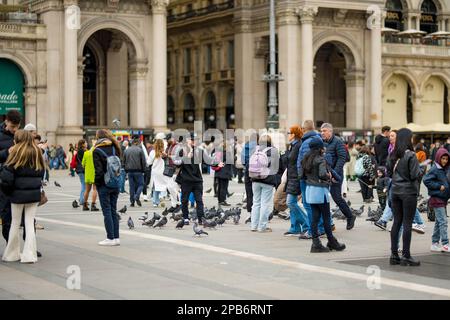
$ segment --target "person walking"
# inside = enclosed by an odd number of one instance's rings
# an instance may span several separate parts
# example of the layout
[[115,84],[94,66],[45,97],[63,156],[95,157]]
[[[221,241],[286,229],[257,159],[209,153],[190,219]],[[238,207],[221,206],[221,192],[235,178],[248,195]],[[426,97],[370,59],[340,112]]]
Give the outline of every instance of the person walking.
[[235,165],[237,171],[238,183],[239,184],[244,184],[243,178],[244,176],[244,170],[245,168],[242,162],[242,154],[244,146],[241,140],[237,139],[236,138],[235,152],[236,156]]
[[124,162],[125,171],[127,172],[128,176],[130,191],[130,199],[131,207],[135,207],[135,202],[139,207],[143,206],[140,200],[140,196],[143,190],[144,186],[144,175],[146,168],[146,158],[141,146],[140,138],[134,138],[131,146],[126,150],[123,158]]
[[447,205],[450,195],[450,182],[448,178],[450,154],[446,148],[441,148],[436,153],[436,160],[428,173],[424,177],[423,181],[428,190],[429,198],[429,207],[435,210],[435,223],[432,237],[431,252],[441,252],[450,253],[448,236]]
[[178,142],[172,134],[169,134],[165,137],[169,140],[167,141],[166,154],[169,155],[165,165],[171,167],[171,173],[168,175],[173,175],[170,177],[168,176],[168,183],[167,187],[170,197],[171,207],[168,209],[169,213],[177,213],[181,210],[180,201],[180,185],[176,182],[177,174],[176,166],[173,159],[181,151],[180,146]]
[[219,147],[215,149],[214,157],[218,163],[222,162],[226,164],[222,167],[212,167],[215,172],[214,178],[217,179],[218,189],[217,191],[218,195],[218,207],[229,207],[230,205],[226,201],[228,194],[228,188],[229,182],[232,178],[233,174],[232,169],[232,163],[234,154],[232,151],[231,146],[224,142]]
[[376,174],[375,165],[372,161],[370,154],[370,148],[367,146],[363,146],[360,151],[357,160],[358,167],[362,165],[362,174],[358,178],[359,183],[361,188],[361,192],[364,203],[369,203],[373,202],[373,189],[375,186],[375,182]]
[[77,146],[77,150],[74,155],[75,163],[76,164],[74,169],[80,180],[81,189],[80,193],[79,202],[81,206],[84,206],[84,195],[86,191],[85,174],[85,170],[82,164],[85,151],[87,150],[87,144],[86,140],[82,139],[78,142]]
[[[335,136],[333,133],[333,126],[328,123],[324,123],[321,127],[321,132],[322,138],[325,144],[326,152],[325,157],[331,169],[335,171],[338,176],[343,177],[343,168],[346,162],[347,154],[343,141]],[[331,195],[334,201],[347,219],[347,230],[353,229],[356,218],[352,213],[348,205],[342,196],[342,178],[331,185],[330,190]]]
[[[45,165],[41,149],[34,143],[32,134],[28,131],[18,130],[14,136],[15,145],[11,150],[6,162],[0,173],[1,184],[3,191],[8,193],[10,197],[12,212],[12,220],[9,232],[9,240],[3,255],[2,260],[8,262],[21,261],[21,263],[33,263],[37,262],[37,250],[35,230],[35,218],[38,206],[41,199],[42,182],[45,172]],[[23,212],[24,214],[26,236],[23,250],[20,254],[20,240],[19,231]]]
[[389,136],[391,128],[388,126],[384,126],[383,128],[382,126],[381,134],[377,135],[375,139],[374,147],[376,160],[378,166],[386,166],[386,162],[388,157],[389,139]]
[[252,212],[253,201],[252,180],[250,179],[248,170],[249,168],[249,161],[251,156],[254,152],[258,142],[259,138],[258,134],[255,132],[250,135],[248,142],[245,143],[243,151],[241,155],[241,161],[244,166],[244,180],[246,196],[246,208],[248,213]]
[[279,167],[279,152],[277,148],[273,147],[272,141],[269,135],[261,136],[253,154],[250,158],[248,168],[249,176],[252,181],[253,204],[251,214],[251,232],[272,232],[271,228],[267,227],[269,220],[269,216],[273,209],[273,203],[274,193],[277,183],[277,175]]
[[358,155],[358,151],[356,150],[355,145],[353,142],[349,142],[348,145],[348,151],[350,155],[350,162],[348,162],[346,163],[347,169],[347,179],[350,181],[355,181],[356,179],[355,168],[356,160]]
[[[307,181],[306,191],[304,195],[311,206],[313,213],[313,218],[311,226],[312,238],[313,242],[311,248],[312,253],[328,252],[331,250],[341,251],[346,248],[345,244],[339,243],[333,234],[330,222],[330,194],[329,189],[332,184],[336,184],[337,180],[341,178],[329,167],[328,161],[326,161],[324,156],[325,152],[325,147],[323,141],[319,139],[314,139],[309,144],[310,150],[302,161],[300,176]],[[326,235],[328,239],[327,247],[323,246],[320,240],[320,235],[318,229],[318,225],[320,218],[322,218]]]
[[[93,153],[93,158],[95,169],[95,184],[97,188],[104,218],[104,223],[107,235],[106,239],[97,243],[101,246],[120,246],[119,227],[119,219],[117,211],[117,203],[119,194],[120,182],[120,158],[121,150],[120,145],[109,130],[102,129],[97,131],[96,137],[97,141]],[[111,177],[117,173],[117,185],[112,187],[110,184],[116,177]],[[109,182],[104,178],[109,178]],[[116,163],[117,168],[113,167]],[[117,171],[116,173],[112,169]]]
[[287,205],[290,210],[290,219],[291,223],[290,228],[284,235],[290,237],[294,236],[298,237],[302,234],[310,234],[310,227],[307,214],[298,206],[298,198],[301,193],[297,165],[303,132],[301,128],[297,125],[291,127],[288,132],[289,148],[287,152],[287,180],[285,188],[285,191],[287,195],[286,200]]
[[158,207],[160,204],[160,197],[161,193],[167,191],[168,178],[164,175],[166,154],[164,150],[164,143],[162,139],[157,139],[154,144],[154,149],[150,152],[148,160],[147,165],[152,167],[151,174],[151,180],[154,188],[153,193],[153,207]]
[[[82,164],[83,169],[84,167],[85,183],[85,190],[83,202],[83,211],[87,211],[91,210],[91,212],[96,212],[100,211],[96,206],[96,202],[98,194],[97,192],[97,188],[95,184],[95,168],[94,164],[93,153],[95,149],[94,145],[90,150],[85,150],[83,155]],[[89,208],[89,196],[92,190],[92,197],[91,208]],[[93,143],[95,146],[95,142]]]
[[[70,164],[72,161],[74,157],[75,153],[75,148],[73,144],[71,142],[69,145],[69,156],[68,163]],[[70,176],[75,177],[76,170],[70,167]]]
[[122,142],[121,147],[121,162],[122,166],[120,174],[120,193],[126,193],[125,189],[125,185],[127,177],[124,166],[124,157],[123,159],[126,150],[128,149],[129,145],[129,144],[128,140],[126,140]]
[[[419,188],[418,183],[419,179],[422,174],[418,161],[413,149],[412,139],[413,137],[411,130],[404,128],[398,131],[394,149],[388,161],[388,172],[392,179],[392,185],[390,193],[394,218],[393,225],[391,231],[391,252],[390,265],[415,266],[419,266],[421,262],[414,259],[411,255],[410,251],[412,228],[413,221],[416,210],[417,200]],[[403,246],[402,257],[400,258],[398,252],[398,235],[403,225]]]

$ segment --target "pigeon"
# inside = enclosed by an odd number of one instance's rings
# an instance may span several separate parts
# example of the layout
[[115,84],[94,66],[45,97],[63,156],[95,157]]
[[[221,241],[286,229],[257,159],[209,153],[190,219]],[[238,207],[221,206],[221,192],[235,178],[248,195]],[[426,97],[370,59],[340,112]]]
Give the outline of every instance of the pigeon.
[[73,209],[74,208],[76,208],[80,207],[77,201],[78,200],[74,200],[72,204]]
[[63,187],[56,181],[54,181],[54,185],[57,187]]
[[163,217],[163,218],[159,220],[157,224],[152,227],[154,228],[158,227],[160,228],[167,224],[167,220],[168,221],[166,217]]
[[162,213],[163,216],[167,216],[168,214],[169,213],[167,207]]
[[240,216],[241,215],[237,215],[233,216],[233,221],[235,225],[238,225],[239,224]]
[[180,214],[176,215],[178,214],[172,213],[172,215],[171,219],[175,221],[178,221],[183,220],[182,218],[184,217]]
[[203,219],[203,226],[206,228],[215,228],[217,226],[217,222],[215,221],[209,221],[204,218]]
[[145,222],[148,218],[148,212],[144,212],[146,213],[138,219],[141,220]]
[[127,222],[128,226],[130,230],[133,229],[134,229],[134,223],[131,217],[132,216],[130,216]]
[[226,219],[223,217],[218,219],[217,220],[217,225],[219,226],[223,226],[224,222],[225,224]]
[[119,212],[122,214],[125,214],[127,210],[127,208],[126,204],[123,208],[118,211]]
[[182,229],[184,226],[184,220],[182,219],[177,223],[176,228],[177,229]]
[[155,223],[157,220],[153,218],[149,220],[143,222],[142,225],[145,226],[152,227]]
[[199,236],[199,237],[203,234],[208,235],[208,233],[199,228],[197,223],[195,222],[193,225],[194,236]]
[[347,202],[347,204],[350,208],[351,207],[351,203],[349,199]]
[[352,209],[352,213],[357,216],[361,216],[364,212],[364,210],[365,206],[363,205],[359,208],[361,209],[356,210]]
[[212,188],[209,189],[204,192],[207,193],[209,194],[210,192],[211,194]]
[[161,216],[155,212],[153,214],[153,219],[158,220],[162,219],[161,218]]

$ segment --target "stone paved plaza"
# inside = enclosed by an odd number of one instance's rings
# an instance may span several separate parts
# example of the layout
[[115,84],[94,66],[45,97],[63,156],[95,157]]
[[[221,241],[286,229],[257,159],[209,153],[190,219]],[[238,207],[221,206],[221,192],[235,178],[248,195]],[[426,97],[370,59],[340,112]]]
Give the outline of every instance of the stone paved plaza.
[[[272,233],[251,233],[249,226],[244,224],[247,213],[243,213],[240,225],[235,225],[229,222],[216,230],[207,230],[210,236],[199,238],[193,237],[192,225],[176,231],[174,222],[170,222],[161,230],[141,226],[137,219],[146,211],[153,213],[152,203],[146,202],[142,208],[132,208],[121,219],[121,247],[99,247],[97,242],[106,238],[101,213],[85,213],[71,206],[72,201],[77,198],[79,185],[78,178],[71,178],[66,171],[52,172],[52,181],[46,189],[50,203],[39,209],[38,222],[46,228],[37,232],[38,248],[44,256],[34,265],[0,262],[0,299],[230,299],[450,299],[450,256],[429,251],[433,223],[427,222],[426,235],[413,234],[412,253],[423,262],[419,268],[391,267],[387,262],[389,251],[389,232],[383,231],[366,221],[367,213],[358,218],[354,230],[345,231],[345,222],[337,220],[335,236],[348,246],[344,252],[324,254],[309,254],[311,241],[283,237],[289,223],[275,216],[271,223]],[[352,182],[350,186],[349,198],[355,208],[359,208],[362,202],[358,184]],[[231,192],[236,192],[229,201],[233,206],[242,201],[243,186],[233,181],[230,185]],[[217,202],[212,194],[205,194],[204,201],[209,208]],[[126,224],[128,216],[132,217],[137,227],[130,231]],[[81,289],[74,288],[73,277],[79,275]],[[119,207],[129,203],[126,195],[121,195],[119,202]],[[205,175],[205,190],[212,186],[212,179]],[[54,179],[61,184],[62,188],[54,187]],[[0,253],[5,249],[4,241],[0,245]]]

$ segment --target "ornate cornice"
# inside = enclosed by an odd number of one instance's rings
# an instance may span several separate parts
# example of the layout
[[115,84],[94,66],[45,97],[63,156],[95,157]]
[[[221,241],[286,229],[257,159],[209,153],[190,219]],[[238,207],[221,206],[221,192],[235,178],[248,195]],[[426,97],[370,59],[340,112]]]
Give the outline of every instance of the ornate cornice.
[[305,23],[311,23],[315,20],[314,19],[318,12],[318,7],[308,6],[304,6],[296,9],[296,13],[299,17],[302,24]]
[[281,26],[288,25],[298,25],[299,23],[299,19],[295,9],[294,8],[290,8],[288,9],[284,9],[277,12],[277,25]]

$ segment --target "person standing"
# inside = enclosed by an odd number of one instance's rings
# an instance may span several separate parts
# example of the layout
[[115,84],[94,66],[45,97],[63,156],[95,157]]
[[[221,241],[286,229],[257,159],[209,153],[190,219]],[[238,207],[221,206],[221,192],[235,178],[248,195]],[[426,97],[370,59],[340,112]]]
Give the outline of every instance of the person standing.
[[[28,131],[20,130],[15,133],[15,145],[11,150],[7,160],[0,173],[0,178],[3,191],[9,193],[12,210],[12,220],[9,232],[9,240],[2,257],[3,261],[12,262],[20,260],[23,263],[33,263],[37,262],[37,250],[35,230],[35,218],[38,206],[41,199],[42,180],[45,173],[45,165],[41,149],[34,143],[32,134]],[[24,214],[26,235],[22,255],[20,252],[20,242],[19,231],[23,212]]]
[[357,159],[362,162],[363,173],[358,178],[359,183],[361,188],[361,192],[364,203],[371,203],[373,200],[373,189],[375,186],[375,182],[376,174],[375,165],[372,161],[370,154],[370,148],[367,146],[363,146],[360,151]]
[[[306,191],[304,195],[311,206],[313,213],[313,218],[311,226],[312,236],[313,242],[311,248],[312,253],[328,252],[331,250],[342,251],[347,247],[343,244],[340,244],[333,235],[330,220],[330,194],[329,189],[331,184],[336,183],[335,179],[340,178],[335,176],[332,172],[324,156],[325,153],[323,140],[315,139],[309,143],[310,150],[307,155],[303,158],[301,168],[300,177],[306,179]],[[328,240],[327,247],[322,246],[318,229],[318,225],[320,218],[322,218],[325,230]]]
[[[154,150],[154,146],[149,142],[144,143],[146,144],[142,144],[143,151],[146,156],[146,162],[147,164],[144,176],[143,198],[145,202],[149,201],[148,189],[150,189],[150,196],[151,194],[151,189],[152,187],[149,188],[149,184],[151,183],[152,171],[152,165],[149,165],[149,156],[152,150]],[[164,142],[163,145],[164,147]]]
[[[399,264],[403,266],[419,266],[421,262],[414,259],[411,255],[410,251],[412,228],[413,221],[416,210],[417,200],[419,188],[418,182],[422,172],[418,161],[413,149],[412,139],[413,137],[411,130],[404,128],[398,131],[394,149],[388,161],[388,170],[389,174],[392,178],[392,185],[390,193],[394,218],[394,222],[391,231],[391,251],[390,264],[395,265]],[[403,225],[403,250],[401,259],[398,253],[398,235]]]
[[85,171],[82,162],[84,155],[84,154],[87,149],[87,144],[86,140],[82,139],[78,142],[77,146],[77,150],[74,156],[76,162],[75,171],[77,174],[80,180],[81,189],[80,194],[79,201],[80,205],[84,206],[84,195],[86,190],[85,175]]
[[[93,153],[95,149],[94,145],[90,150],[85,150],[83,156],[82,161],[82,165],[84,169],[85,183],[85,190],[83,202],[83,211],[87,211],[91,210],[91,212],[97,212],[100,210],[96,206],[96,202],[98,193],[97,192],[97,188],[95,184],[95,168],[94,164]],[[90,209],[88,203],[89,201],[89,196],[92,190],[92,198],[91,207]],[[95,141],[94,144],[95,145]]]
[[[346,162],[347,154],[343,141],[333,135],[333,126],[328,123],[324,123],[321,127],[321,132],[322,138],[325,143],[326,153],[325,157],[331,169],[335,171],[338,176],[343,177],[343,168]],[[356,218],[352,213],[348,205],[342,196],[341,189],[342,191],[342,179],[331,184],[330,192],[333,199],[341,211],[347,218],[347,230],[353,229]]]
[[171,204],[171,208],[167,209],[169,213],[177,213],[181,210],[179,193],[180,195],[180,185],[176,182],[177,174],[176,166],[173,159],[181,150],[179,145],[172,134],[168,134],[167,137],[168,141],[167,142],[166,153],[168,157],[166,165],[171,167],[173,169],[173,173],[172,177],[168,177],[168,183],[167,188],[169,193]]
[[259,138],[258,133],[252,133],[249,138],[249,142],[245,143],[243,151],[241,155],[241,161],[245,168],[244,181],[245,185],[246,197],[246,208],[248,213],[252,213],[253,199],[252,182],[249,176],[249,161],[251,156],[254,152],[258,142]]
[[154,188],[153,195],[153,207],[158,207],[160,203],[160,197],[161,193],[167,191],[167,177],[163,175],[165,168],[165,160],[166,155],[164,151],[164,143],[162,139],[157,139],[154,144],[154,149],[150,153],[148,160],[147,165],[152,167],[151,176],[152,183]]
[[295,236],[299,237],[302,234],[310,234],[310,227],[307,214],[298,206],[298,198],[301,193],[297,165],[303,132],[299,126],[292,126],[288,132],[289,148],[287,152],[287,181],[285,189],[287,195],[286,199],[287,205],[290,210],[290,217],[291,225],[289,230],[283,235],[288,236]]
[[[74,158],[75,150],[75,149],[72,143],[70,143],[69,146],[69,154],[70,156],[68,160],[68,163],[71,163],[73,158]],[[75,170],[71,168],[70,169],[70,175],[73,177],[75,177],[76,170]]]
[[375,143],[374,145],[376,161],[378,166],[386,166],[387,157],[388,157],[389,140],[389,136],[391,128],[388,126],[384,126],[383,128],[382,126],[381,134],[377,135],[375,139]]
[[238,184],[244,184],[243,178],[244,176],[244,170],[245,168],[242,162],[242,154],[244,146],[243,145],[242,141],[241,141],[238,139],[236,139],[235,153],[236,155],[235,165],[237,172],[238,180]]
[[125,193],[125,184],[127,177],[124,166],[124,157],[123,159],[126,150],[127,150],[129,146],[129,142],[128,140],[124,140],[121,145],[121,162],[122,166],[120,174],[120,193]]
[[146,167],[146,158],[141,146],[140,138],[135,138],[131,146],[125,151],[124,157],[124,166],[128,176],[130,191],[130,199],[131,207],[135,207],[135,202],[139,207],[143,206],[140,200],[140,196],[143,190],[144,184],[144,174]]
[[233,153],[230,145],[225,142],[223,142],[221,146],[217,149],[215,149],[214,159],[215,158],[217,162],[222,162],[226,164],[222,167],[212,167],[216,171],[214,176],[217,180],[218,186],[218,203],[219,207],[227,207],[231,206],[226,201],[228,193],[228,188],[229,182],[232,178],[232,166],[233,166],[230,162],[234,154]]
[[[250,157],[248,171],[252,181],[253,203],[251,214],[251,232],[272,232],[272,229],[267,226],[270,214],[273,210],[274,204],[273,200],[274,196],[274,191],[277,184],[277,175],[279,167],[279,152],[277,148],[273,147],[271,137],[268,135],[264,135],[260,137],[259,142],[255,149],[255,153]],[[261,175],[255,175],[256,170],[260,170],[259,173],[264,173]],[[267,164],[265,164],[264,156],[267,157]],[[255,162],[254,158],[260,160]],[[261,167],[265,165],[267,167]]]
[[[95,184],[98,191],[104,219],[104,223],[107,235],[106,239],[97,243],[101,246],[120,246],[119,227],[119,220],[117,210],[117,204],[119,193],[119,182],[117,183],[117,187],[111,187],[106,185],[105,176],[108,171],[108,159],[111,157],[118,157],[118,161],[120,162],[121,147],[110,131],[103,129],[97,131],[96,137],[97,141],[93,153],[93,158],[95,169]],[[120,163],[117,169],[120,176]]]
[[356,179],[355,168],[356,160],[358,155],[358,151],[356,150],[355,145],[353,142],[349,142],[348,146],[348,150],[350,157],[350,162],[348,162],[346,163],[347,169],[347,177],[349,181],[355,181]]

